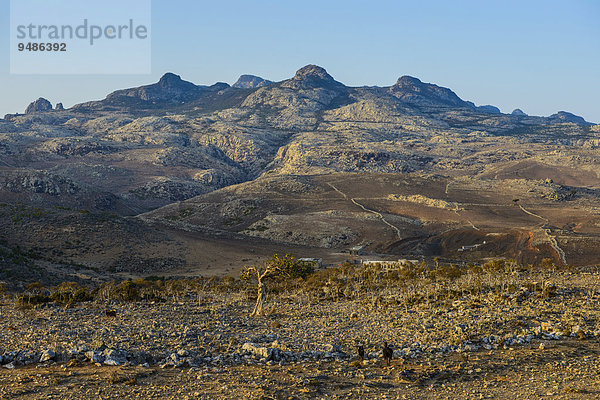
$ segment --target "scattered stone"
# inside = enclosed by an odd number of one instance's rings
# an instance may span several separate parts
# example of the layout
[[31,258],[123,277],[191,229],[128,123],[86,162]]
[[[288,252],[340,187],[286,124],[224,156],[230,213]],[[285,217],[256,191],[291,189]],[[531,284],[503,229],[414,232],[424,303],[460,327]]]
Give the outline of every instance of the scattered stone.
[[44,351],[43,351],[40,357],[40,362],[45,362],[53,360],[56,356],[56,353],[52,350],[48,349]]
[[116,366],[124,364],[128,361],[124,353],[120,351],[112,349],[106,349],[104,352],[104,364]]
[[101,364],[104,362],[105,358],[100,351],[90,350],[92,351],[87,351],[85,354],[88,359],[92,362],[94,363]]
[[265,359],[265,361],[270,361],[273,357],[276,349],[259,346],[257,344],[249,342],[245,342],[242,347],[242,351],[246,351],[252,354],[258,358]]

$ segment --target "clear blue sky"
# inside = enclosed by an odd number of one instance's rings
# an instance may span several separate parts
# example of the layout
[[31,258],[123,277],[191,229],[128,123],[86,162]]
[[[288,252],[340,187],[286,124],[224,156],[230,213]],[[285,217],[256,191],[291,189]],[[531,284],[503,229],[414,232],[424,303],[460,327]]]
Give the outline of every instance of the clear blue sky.
[[68,106],[84,101],[103,98],[113,90],[154,82],[166,71],[174,72],[197,84],[210,84],[220,80],[232,84],[240,74],[251,73],[276,81],[291,77],[297,69],[308,63],[321,65],[338,80],[348,85],[392,85],[400,75],[409,75],[453,89],[462,98],[480,104],[494,104],[507,113],[518,107],[533,115],[548,115],[560,110],[570,111],[594,122],[600,122],[600,0],[540,1],[482,1],[478,0],[398,1],[311,0],[298,2],[274,0],[252,2],[245,0],[204,1],[200,0],[152,0],[152,75],[25,76],[9,74],[9,0],[0,0],[0,114],[22,112],[29,102],[41,96]]

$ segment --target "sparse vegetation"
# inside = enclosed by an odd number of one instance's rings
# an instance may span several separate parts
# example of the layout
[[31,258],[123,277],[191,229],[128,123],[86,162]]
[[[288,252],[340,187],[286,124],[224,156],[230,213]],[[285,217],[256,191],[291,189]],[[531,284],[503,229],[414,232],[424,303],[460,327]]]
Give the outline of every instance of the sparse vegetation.
[[[291,255],[275,256],[259,269],[247,271],[249,280],[225,277],[171,279],[158,276],[108,283],[90,289],[71,282],[50,288],[34,281],[19,297],[20,307],[13,315],[38,318],[42,325],[65,324],[73,336],[82,320],[82,330],[92,326],[106,326],[110,329],[94,331],[94,339],[111,347],[127,343],[131,346],[144,346],[161,351],[160,361],[177,359],[176,352],[202,348],[193,354],[200,357],[202,366],[216,366],[210,361],[219,358],[219,367],[228,370],[252,368],[263,373],[268,358],[251,357],[246,361],[242,347],[247,341],[262,340],[257,346],[281,346],[298,355],[297,361],[285,365],[303,370],[333,365],[353,374],[365,374],[380,371],[403,378],[389,380],[396,386],[406,385],[408,365],[419,363],[426,365],[421,379],[428,384],[457,382],[456,376],[483,377],[483,373],[466,374],[468,369],[456,369],[452,375],[428,376],[432,363],[473,365],[473,360],[488,356],[513,358],[519,352],[528,351],[535,355],[548,354],[553,343],[567,345],[567,341],[552,341],[544,337],[558,332],[586,345],[597,345],[597,340],[588,340],[598,328],[595,301],[600,295],[595,284],[582,280],[590,273],[597,274],[597,268],[581,270],[554,265],[549,259],[538,265],[522,265],[512,260],[497,259],[483,264],[458,265],[437,260],[429,262],[375,263],[361,265],[343,264],[335,268],[315,271],[301,264]],[[150,376],[134,374],[131,367],[103,368],[106,386],[126,386],[146,387]],[[306,349],[316,352],[339,338],[345,355],[343,360],[320,358],[318,362],[303,355]],[[258,311],[256,272],[265,273],[269,266],[272,272],[263,288],[270,300]],[[388,340],[393,349],[405,355],[393,357],[391,370],[374,352],[381,350],[382,340]],[[353,357],[356,340],[364,340],[367,354],[364,362]],[[143,371],[160,370],[157,358],[149,357]],[[80,365],[68,368],[95,368],[81,353]],[[140,364],[145,361],[129,352],[129,358]],[[533,341],[522,342],[536,331]],[[359,383],[368,378],[352,375]],[[471,346],[495,351],[470,350]],[[549,348],[539,351],[540,342]],[[120,335],[114,336],[112,329],[119,329]],[[438,367],[441,372],[448,373],[448,368]],[[78,304],[84,300],[97,303]],[[419,353],[412,357],[416,345]],[[252,318],[247,314],[256,310]]]
[[230,217],[232,218],[228,218],[224,223],[226,226],[230,226],[238,224],[242,222],[242,219],[239,217]]
[[194,214],[195,212],[194,208],[190,207],[180,208],[176,213],[172,213],[164,216],[163,218],[169,220],[175,221],[182,220]]
[[346,263],[334,268],[315,271],[312,264],[300,261],[290,254],[283,256],[275,255],[262,266],[250,266],[245,268],[238,279],[233,277],[187,278],[170,278],[151,276],[141,279],[107,283],[94,288],[85,287],[73,282],[63,283],[55,287],[45,288],[38,282],[28,284],[23,293],[17,295],[17,302],[20,306],[29,307],[52,302],[59,305],[67,305],[87,301],[111,302],[164,301],[170,298],[180,298],[192,295],[200,297],[207,292],[224,293],[247,293],[250,300],[256,302],[251,315],[262,315],[268,294],[275,296],[306,296],[313,301],[339,301],[345,299],[362,299],[371,298],[375,301],[407,307],[424,302],[446,302],[469,296],[479,301],[492,295],[500,302],[512,301],[523,291],[540,298],[553,298],[561,289],[548,282],[548,276],[559,271],[571,271],[572,267],[557,266],[550,260],[545,260],[538,266],[531,265],[523,266],[512,260],[497,259],[480,265],[470,263],[463,266],[439,263],[437,267],[424,262],[414,264],[410,262],[356,266]]
[[269,229],[270,228],[264,225],[257,225],[257,226],[246,228],[245,231],[252,232],[254,231],[263,232]]
[[84,302],[93,300],[95,292],[74,282],[65,282],[56,287],[45,290],[40,282],[35,282],[26,286],[26,292],[17,297],[17,305],[26,308],[48,303],[52,303],[69,307],[76,303]]
[[51,215],[54,212],[39,207],[31,206],[22,203],[10,204],[3,203],[0,209],[0,215],[9,216],[11,223],[16,223],[28,221],[34,219],[38,219],[45,216]]

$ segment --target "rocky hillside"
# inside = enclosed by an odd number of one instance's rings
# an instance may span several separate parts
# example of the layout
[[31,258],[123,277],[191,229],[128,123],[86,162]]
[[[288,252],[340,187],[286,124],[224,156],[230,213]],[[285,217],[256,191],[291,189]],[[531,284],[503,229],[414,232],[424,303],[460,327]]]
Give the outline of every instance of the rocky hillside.
[[[308,64],[287,80],[275,82],[244,74],[232,87],[224,82],[202,87],[169,72],[154,84],[112,92],[103,100],[84,103],[65,109],[40,98],[28,107],[25,114],[8,115],[0,121],[0,202],[42,207],[59,206],[120,215],[136,215],[182,201],[204,203],[203,196],[236,196],[262,212],[260,218],[237,224],[237,219],[225,226],[227,211],[210,214],[195,213],[194,225],[263,237],[276,242],[296,242],[328,248],[376,242],[377,231],[352,227],[367,217],[380,218],[354,204],[333,226],[319,228],[320,234],[308,237],[295,229],[309,212],[311,221],[330,221],[335,209],[310,205],[310,190],[296,189],[300,176],[325,176],[333,174],[362,174],[356,190],[374,174],[390,174],[398,178],[409,174],[445,184],[461,177],[474,178],[466,191],[509,179],[524,179],[525,185],[509,189],[520,198],[532,194],[539,180],[547,180],[578,193],[586,189],[578,204],[592,210],[597,200],[600,128],[564,110],[548,117],[530,116],[520,109],[505,115],[492,105],[476,106],[449,89],[404,75],[390,87],[347,87],[318,66]],[[412,236],[439,234],[438,228],[448,229],[446,216],[439,227],[434,224],[438,216],[425,216],[397,208],[373,204],[369,211],[390,213],[400,241]],[[419,190],[395,191],[373,189],[370,198],[398,195],[396,199],[412,199]],[[281,204],[269,188],[276,176],[292,197]],[[169,208],[145,215],[143,220],[164,223]],[[432,201],[461,203],[461,199],[451,199],[437,189]],[[452,228],[472,226],[461,218],[451,221]],[[318,181],[319,191],[331,190],[332,181]],[[270,207],[261,210],[254,202],[267,197]],[[283,210],[303,209],[295,218]],[[388,238],[378,244],[380,250],[391,245]],[[264,235],[261,226],[273,227],[272,234]],[[429,231],[416,232],[414,226],[428,226]],[[302,203],[301,207],[288,207],[291,200]],[[560,207],[571,207],[563,197]],[[249,187],[255,194],[239,193]]]
[[[49,101],[40,98],[29,106],[25,115],[8,115],[0,123],[0,149],[3,167],[19,170],[33,179],[43,170],[51,170],[76,185],[93,185],[97,190],[109,192],[143,210],[253,179],[268,171],[289,174],[305,174],[348,171],[361,172],[393,172],[444,170],[452,160],[474,153],[481,143],[502,141],[517,144],[559,137],[562,143],[596,147],[600,133],[581,118],[562,111],[547,118],[527,116],[523,113],[501,114],[488,106],[479,107],[461,99],[449,89],[404,76],[390,87],[350,88],[336,81],[321,67],[310,65],[299,70],[293,78],[277,83],[244,74],[233,87],[223,83],[200,87],[171,73],[166,74],[155,84],[112,92],[102,101],[79,104],[67,110],[53,110]],[[489,164],[487,153],[482,161],[477,155],[462,165]],[[9,192],[23,185],[6,183]],[[515,147],[513,158],[525,156]]]

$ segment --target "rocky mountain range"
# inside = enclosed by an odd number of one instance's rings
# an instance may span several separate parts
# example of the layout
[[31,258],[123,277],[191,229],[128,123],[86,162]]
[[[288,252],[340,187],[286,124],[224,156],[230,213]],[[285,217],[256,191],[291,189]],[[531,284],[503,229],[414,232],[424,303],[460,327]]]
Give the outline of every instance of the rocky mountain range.
[[[473,259],[506,255],[531,261],[549,257],[557,262],[591,263],[600,260],[590,243],[569,254],[577,239],[595,243],[600,224],[596,225],[598,211],[600,127],[564,110],[548,117],[530,116],[518,109],[507,115],[492,105],[477,106],[446,88],[405,75],[389,87],[349,87],[337,81],[320,66],[308,65],[280,83],[245,74],[232,86],[221,82],[208,86],[195,85],[170,72],[154,84],[111,92],[104,100],[87,102],[66,109],[41,98],[32,103],[23,114],[6,115],[0,122],[0,200],[5,210],[17,204],[53,213],[89,212],[92,216],[109,214],[153,230],[201,233],[212,238],[224,236],[241,240],[259,239],[275,245],[307,246],[305,253],[338,252],[353,246],[361,246],[374,254],[419,257],[438,256]],[[18,224],[5,224],[2,234],[10,243],[39,243],[46,223],[42,216],[24,218],[30,230],[18,231]],[[83,249],[68,256],[85,263],[97,256]],[[205,260],[187,260],[187,264],[200,267]],[[14,215],[4,212],[0,217],[11,222]],[[465,252],[463,246],[475,246],[474,251]]]

